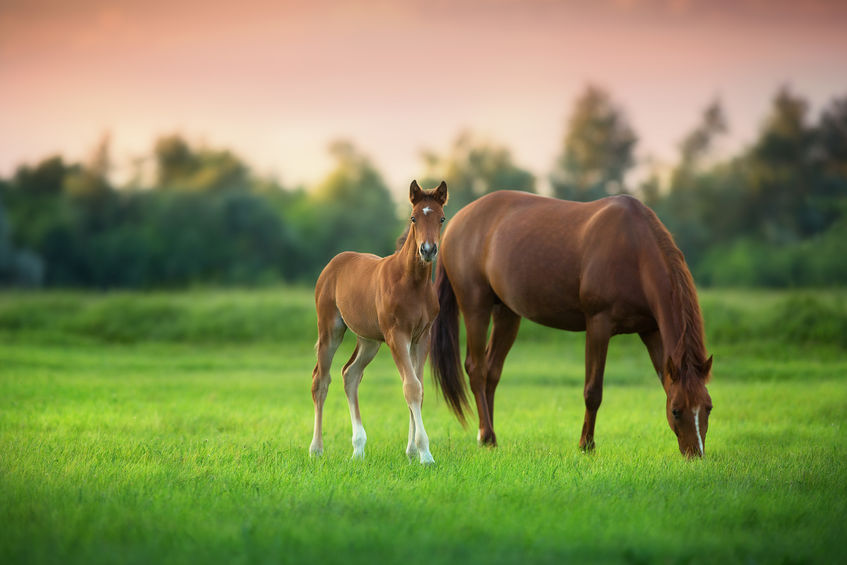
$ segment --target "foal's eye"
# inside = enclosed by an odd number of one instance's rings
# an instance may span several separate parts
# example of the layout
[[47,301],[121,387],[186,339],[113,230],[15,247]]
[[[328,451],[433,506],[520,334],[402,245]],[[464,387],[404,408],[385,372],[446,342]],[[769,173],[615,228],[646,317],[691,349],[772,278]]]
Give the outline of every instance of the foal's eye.
[[445,217],[441,217],[440,222],[443,224],[445,221]]
[[416,217],[414,216],[413,215],[410,219],[410,220],[412,223],[416,223]]
[[672,412],[673,417],[678,420],[681,416],[682,412],[682,410],[677,409],[673,409]]
[[712,406],[710,405],[708,406],[706,406],[706,410],[707,414],[710,414],[712,410]]

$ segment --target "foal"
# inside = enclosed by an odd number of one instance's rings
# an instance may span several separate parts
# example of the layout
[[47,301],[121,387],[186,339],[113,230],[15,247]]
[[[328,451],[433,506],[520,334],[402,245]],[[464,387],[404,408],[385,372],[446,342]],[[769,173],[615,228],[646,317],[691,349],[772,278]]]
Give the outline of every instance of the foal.
[[366,436],[361,420],[358,402],[358,388],[364,369],[375,356],[382,342],[387,343],[403,381],[403,391],[410,413],[409,435],[406,453],[410,460],[418,456],[422,464],[434,463],[421,416],[423,394],[422,375],[429,347],[430,327],[439,310],[438,302],[431,280],[432,265],[438,251],[441,227],[445,219],[443,210],[448,198],[446,183],[442,182],[435,190],[422,190],[414,180],[410,187],[410,200],[413,207],[408,234],[404,244],[393,254],[384,258],[371,254],[344,252],[334,257],[323,270],[316,283],[315,294],[318,328],[317,363],[313,372],[312,393],[315,409],[314,433],[310,448],[311,455],[317,456],[323,453],[322,426],[323,407],[329,385],[331,361],[348,327],[357,335],[357,344],[352,356],[341,371],[352,423],[353,458],[363,458]]

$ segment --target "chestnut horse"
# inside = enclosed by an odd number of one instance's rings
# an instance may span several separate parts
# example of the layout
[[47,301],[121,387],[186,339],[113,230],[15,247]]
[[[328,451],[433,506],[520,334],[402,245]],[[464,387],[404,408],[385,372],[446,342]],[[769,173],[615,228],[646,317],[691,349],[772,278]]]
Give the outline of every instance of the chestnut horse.
[[[434,377],[450,407],[462,421],[467,402],[458,349],[458,311],[463,314],[467,337],[466,367],[479,416],[479,443],[497,445],[493,424],[495,392],[506,357],[518,333],[521,316],[559,330],[586,331],[584,400],[586,409],[579,447],[587,451],[594,448],[595,417],[602,400],[604,370],[609,340],[614,334],[639,333],[667,395],[666,412],[670,427],[677,436],[680,451],[687,456],[702,456],[712,403],[706,388],[713,358],[706,356],[702,318],[693,281],[684,259],[671,236],[653,212],[633,197],[615,196],[588,203],[570,202],[515,191],[502,191],[486,195],[460,210],[445,229],[436,278],[441,313],[434,324],[431,354]],[[490,319],[494,318],[490,339],[486,342]]]
[[413,181],[410,187],[410,200],[413,207],[408,234],[402,247],[385,259],[371,254],[344,252],[334,257],[319,275],[315,290],[318,329],[317,362],[313,372],[312,393],[315,410],[314,433],[309,452],[317,456],[323,453],[322,424],[323,407],[330,381],[330,369],[333,357],[348,327],[357,335],[357,344],[351,358],[341,370],[352,423],[353,458],[363,458],[366,434],[362,425],[358,402],[358,387],[365,367],[372,361],[383,341],[387,343],[402,378],[404,395],[410,412],[409,434],[406,453],[410,460],[418,456],[422,464],[434,463],[421,414],[423,391],[421,378],[429,347],[430,327],[438,312],[438,303],[432,282],[432,263],[437,254],[441,228],[444,218],[443,208],[448,198],[446,183],[442,182],[436,189],[424,191]]

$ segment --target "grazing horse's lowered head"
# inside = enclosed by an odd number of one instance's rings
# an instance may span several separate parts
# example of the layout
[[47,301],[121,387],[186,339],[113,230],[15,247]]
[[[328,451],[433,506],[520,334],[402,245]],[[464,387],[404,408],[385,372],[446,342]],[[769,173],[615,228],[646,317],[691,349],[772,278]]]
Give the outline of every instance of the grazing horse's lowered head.
[[443,209],[448,200],[447,185],[443,180],[437,188],[430,190],[422,190],[416,181],[412,181],[410,188],[410,201],[413,207],[409,226],[406,237],[401,239],[413,238],[419,258],[425,263],[430,263],[436,258],[440,239],[441,227],[445,220]]
[[709,378],[712,364],[712,356],[701,363],[684,360],[678,366],[669,356],[662,378],[662,383],[667,395],[666,414],[671,429],[677,436],[680,452],[687,457],[703,457],[705,450],[705,441],[712,404],[711,398],[705,385]]

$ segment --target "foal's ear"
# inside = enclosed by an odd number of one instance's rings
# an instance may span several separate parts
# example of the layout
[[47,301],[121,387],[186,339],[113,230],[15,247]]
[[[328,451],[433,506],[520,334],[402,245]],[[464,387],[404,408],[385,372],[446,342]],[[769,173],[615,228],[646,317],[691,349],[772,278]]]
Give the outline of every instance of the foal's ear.
[[418,203],[424,196],[424,192],[419,186],[416,180],[413,180],[410,186],[410,202],[414,205]]
[[672,382],[678,381],[679,375],[678,368],[670,356],[667,359],[665,369],[665,373]]
[[434,190],[433,195],[435,199],[442,207],[446,205],[448,201],[449,195],[448,196],[447,186],[446,182],[442,180],[439,186]]

